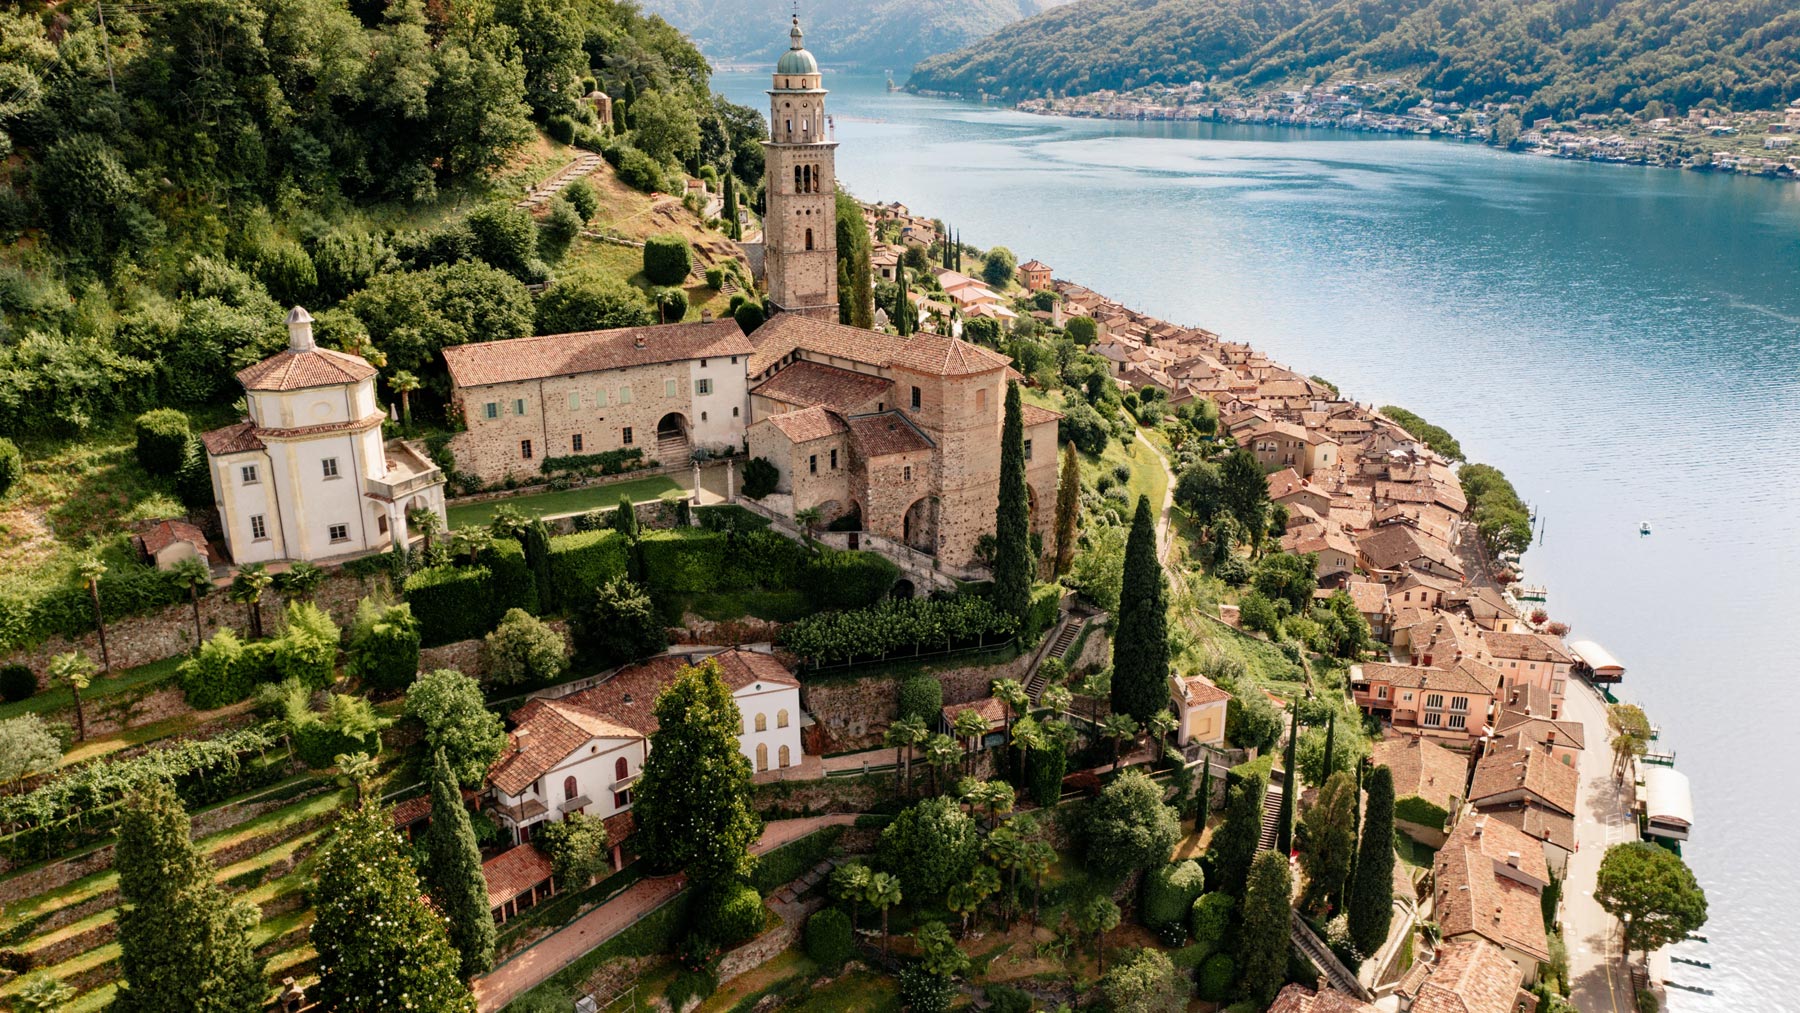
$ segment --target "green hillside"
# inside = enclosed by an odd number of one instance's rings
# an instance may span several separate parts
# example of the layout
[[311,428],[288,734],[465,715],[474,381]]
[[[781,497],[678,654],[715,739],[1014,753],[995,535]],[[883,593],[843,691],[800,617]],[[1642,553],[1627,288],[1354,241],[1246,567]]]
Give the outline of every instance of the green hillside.
[[[1067,0],[844,0],[830,4],[810,5],[801,11],[808,48],[827,64],[838,67],[853,66],[873,73],[891,69],[898,79],[919,60],[963,47],[1012,23],[1058,5]],[[725,63],[758,66],[772,63],[787,46],[786,24],[793,7],[787,0],[644,0],[644,10],[661,16],[690,35],[708,56]]]
[[1737,108],[1765,107],[1800,95],[1800,8],[1785,0],[1560,0],[1527,4],[1517,0],[1082,0],[1017,24],[965,49],[924,61],[915,68],[909,85],[919,90],[1016,98],[1207,81],[1225,89],[1259,90],[1293,82],[1400,77],[1447,100],[1469,104],[1519,102],[1526,117],[1640,109],[1654,100],[1680,111],[1708,99]]

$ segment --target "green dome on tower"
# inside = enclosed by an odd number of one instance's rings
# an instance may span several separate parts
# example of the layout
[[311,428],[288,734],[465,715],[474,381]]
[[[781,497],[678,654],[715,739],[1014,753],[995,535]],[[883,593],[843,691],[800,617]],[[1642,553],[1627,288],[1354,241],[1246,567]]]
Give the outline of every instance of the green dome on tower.
[[817,61],[803,46],[803,34],[796,14],[793,18],[790,34],[791,43],[789,51],[781,56],[777,64],[776,73],[786,75],[813,75],[819,73]]

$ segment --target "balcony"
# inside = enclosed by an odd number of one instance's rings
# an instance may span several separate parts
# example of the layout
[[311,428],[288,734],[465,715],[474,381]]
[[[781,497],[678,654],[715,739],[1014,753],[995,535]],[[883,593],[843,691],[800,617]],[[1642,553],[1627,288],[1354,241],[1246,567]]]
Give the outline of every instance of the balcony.
[[367,481],[369,494],[394,502],[400,502],[418,492],[445,483],[442,471],[420,450],[403,440],[395,439],[384,444],[387,472],[384,478],[372,478]]

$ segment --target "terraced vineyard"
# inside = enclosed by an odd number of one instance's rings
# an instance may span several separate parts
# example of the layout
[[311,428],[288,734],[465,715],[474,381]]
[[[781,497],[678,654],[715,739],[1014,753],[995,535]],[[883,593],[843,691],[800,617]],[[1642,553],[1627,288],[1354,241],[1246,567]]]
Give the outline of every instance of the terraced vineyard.
[[[273,984],[288,976],[308,980],[317,956],[307,938],[313,916],[304,892],[311,878],[307,863],[336,810],[351,798],[350,792],[320,778],[306,778],[258,794],[262,799],[281,791],[296,792],[293,801],[222,831],[200,838],[197,843],[218,868],[218,881],[232,893],[259,906],[263,918],[253,937]],[[0,943],[28,957],[34,971],[44,970],[79,990],[79,997],[66,1007],[67,1013],[96,1013],[109,1005],[117,988],[119,947],[117,940],[118,874],[109,869],[8,904]],[[0,1002],[9,999],[22,985],[23,976],[0,986]]]

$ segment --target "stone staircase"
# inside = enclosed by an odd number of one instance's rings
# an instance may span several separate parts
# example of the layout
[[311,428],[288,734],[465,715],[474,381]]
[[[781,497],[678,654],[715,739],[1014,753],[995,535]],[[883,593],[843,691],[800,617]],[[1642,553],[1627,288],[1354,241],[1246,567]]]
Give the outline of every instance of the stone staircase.
[[1354,996],[1366,1002],[1374,999],[1373,993],[1358,980],[1357,976],[1342,964],[1323,941],[1307,926],[1297,910],[1291,912],[1291,942],[1318,970],[1332,988],[1345,994]]
[[771,899],[781,904],[789,905],[798,903],[801,897],[828,877],[840,865],[848,859],[834,857],[821,862],[799,878],[783,886],[771,895]]
[[691,456],[690,444],[686,437],[681,435],[658,437],[654,457],[661,465],[686,464]]
[[584,152],[553,175],[530,190],[525,197],[516,203],[515,207],[530,210],[538,208],[575,181],[585,177],[598,169],[603,160],[598,154]]
[[1257,851],[1273,850],[1277,846],[1279,835],[1280,811],[1283,785],[1285,781],[1285,772],[1273,768],[1263,804],[1263,818]]
[[1048,685],[1048,679],[1042,670],[1043,661],[1050,658],[1065,660],[1088,624],[1104,616],[1096,614],[1088,615],[1066,612],[1061,615],[1058,625],[1049,635],[1049,646],[1033,663],[1026,685],[1028,696],[1033,704],[1037,704]]

